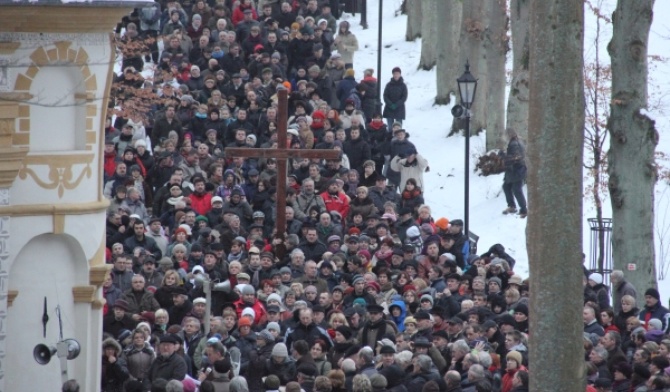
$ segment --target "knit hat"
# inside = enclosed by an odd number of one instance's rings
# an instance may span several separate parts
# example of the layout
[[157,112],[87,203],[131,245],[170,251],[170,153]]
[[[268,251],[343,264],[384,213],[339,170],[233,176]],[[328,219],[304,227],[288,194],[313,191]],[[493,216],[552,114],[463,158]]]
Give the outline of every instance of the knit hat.
[[408,238],[415,238],[420,236],[420,232],[417,226],[413,226],[409,228],[408,228],[406,232]]
[[406,317],[403,323],[405,325],[411,323],[416,325],[417,323],[416,319],[414,317],[410,316],[408,317]]
[[510,351],[506,356],[507,360],[512,360],[516,361],[518,365],[521,365],[522,363],[522,356],[520,352],[513,350],[514,351]]
[[287,358],[288,356],[288,351],[286,345],[283,343],[278,343],[273,347],[272,352],[272,356],[282,357],[283,358]]
[[269,322],[267,325],[266,329],[269,331],[276,331],[281,332],[281,328],[277,322]]
[[591,280],[598,284],[602,284],[603,282],[603,278],[602,274],[598,273],[593,273],[589,275],[588,280]]
[[662,330],[662,321],[656,318],[655,318],[648,320],[648,326],[651,327],[650,330]]
[[501,289],[502,287],[502,283],[500,278],[494,276],[490,278],[488,283],[495,282]]
[[420,302],[423,302],[425,300],[430,302],[431,304],[431,306],[434,302],[433,297],[429,294],[425,294],[420,298]]
[[268,329],[266,329],[257,333],[257,340],[263,340],[267,343],[271,343],[275,341],[274,337]]
[[250,319],[246,317],[241,317],[238,322],[238,327],[241,327],[246,326],[251,327],[252,323]]
[[246,295],[251,295],[255,294],[255,291],[253,286],[251,285],[243,285],[245,286],[241,288],[241,294]]
[[281,304],[282,302],[281,298],[278,293],[273,293],[267,296],[266,302],[275,301],[279,302]]
[[650,288],[646,290],[644,295],[646,296],[650,296],[660,301],[660,295],[658,290],[654,288]]
[[447,230],[449,225],[449,220],[446,218],[442,217],[435,221],[435,226],[439,228],[444,231],[446,231]]
[[255,319],[256,314],[255,313],[254,309],[250,307],[245,307],[247,308],[244,308],[241,314],[242,317],[246,316],[250,316],[251,319]]
[[355,75],[355,71],[351,68],[350,68],[345,71],[345,77],[354,77]]
[[518,303],[514,309],[515,314],[516,313],[521,313],[527,316],[529,315],[529,311],[528,306],[524,303]]
[[429,224],[427,223],[425,223],[421,225],[421,230],[430,235],[434,234],[433,227]]

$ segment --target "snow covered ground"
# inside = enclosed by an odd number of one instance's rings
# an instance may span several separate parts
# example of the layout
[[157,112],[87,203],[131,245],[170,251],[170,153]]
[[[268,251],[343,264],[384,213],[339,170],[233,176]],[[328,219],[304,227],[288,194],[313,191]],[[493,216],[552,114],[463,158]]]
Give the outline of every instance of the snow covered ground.
[[[429,71],[418,70],[421,41],[405,42],[406,15],[395,16],[402,0],[386,0],[383,4],[383,51],[381,73],[377,76],[383,87],[390,78],[392,67],[399,66],[409,90],[407,109],[408,116],[404,124],[418,150],[430,163],[430,173],[424,173],[426,202],[432,207],[434,217],[463,218],[465,145],[463,136],[446,137],[452,120],[449,106],[432,106],[436,91],[435,70]],[[526,220],[500,214],[506,205],[502,188],[502,175],[480,177],[472,170],[470,174],[470,230],[480,236],[479,251],[483,252],[496,243],[501,243],[517,261],[515,270],[523,276],[528,276],[528,261],[525,238]],[[359,17],[347,16],[359,41],[360,50],[355,55],[354,67],[357,79],[362,77],[362,71],[367,68],[377,68],[377,33],[379,0],[368,0],[368,30],[362,30],[358,23]],[[654,21],[650,38],[650,55],[670,56],[668,45],[670,34],[670,23],[657,16]],[[670,151],[670,142],[664,138],[669,120],[666,113],[651,113],[657,121],[657,128],[661,134],[660,151]],[[652,84],[665,85],[670,78],[670,65],[659,63],[651,71]],[[473,170],[477,156],[485,152],[484,134],[471,138],[470,167]],[[584,248],[588,260],[590,230],[586,219],[595,216],[591,204],[585,200],[584,213]],[[591,40],[596,19],[587,11],[585,51],[589,57],[593,52]],[[657,209],[657,213],[664,213],[670,203],[670,192],[663,193],[667,187],[667,183],[659,183],[657,197],[664,195]],[[670,2],[657,2],[654,9],[655,16],[667,15],[670,10]],[[603,29],[608,36],[602,41],[601,57],[608,61],[609,57],[604,49],[611,36],[611,27]],[[670,284],[659,283],[663,298],[670,296]],[[610,203],[605,203],[605,217],[611,216]],[[615,4],[614,0],[609,0],[610,5],[606,8],[610,14]]]

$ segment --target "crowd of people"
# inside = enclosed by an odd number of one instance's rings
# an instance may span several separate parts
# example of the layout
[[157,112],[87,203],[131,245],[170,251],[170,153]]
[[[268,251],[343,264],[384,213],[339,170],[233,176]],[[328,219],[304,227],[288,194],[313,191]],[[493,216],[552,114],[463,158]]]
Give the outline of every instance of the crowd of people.
[[[380,97],[372,68],[357,74],[353,66],[358,43],[346,20],[340,20],[339,1],[168,0],[135,10],[118,25],[117,43],[123,66],[111,92],[118,115],[108,120],[104,154],[105,194],[110,200],[107,223],[107,258],[113,267],[104,284],[102,391],[304,391],[308,392],[437,391],[528,391],[528,359],[529,284],[514,272],[515,260],[500,243],[478,255],[477,246],[465,233],[461,219],[434,217],[423,197],[423,173],[430,169],[403,127],[408,90],[396,66]],[[618,270],[612,274],[612,294],[599,274],[585,274],[585,364],[592,387],[602,391],[658,391],[668,386],[668,310],[661,306],[657,290],[646,290],[644,310],[637,312],[635,291]],[[277,148],[277,91],[289,92],[288,135],[290,148],[339,150],[340,158],[291,160],[288,173],[278,173],[275,159],[225,158],[227,147]],[[506,179],[507,213],[527,214],[521,187],[525,172],[522,147],[510,132],[512,158]],[[286,236],[276,231],[276,186],[281,180],[287,182]],[[610,294],[617,300],[610,308]]]

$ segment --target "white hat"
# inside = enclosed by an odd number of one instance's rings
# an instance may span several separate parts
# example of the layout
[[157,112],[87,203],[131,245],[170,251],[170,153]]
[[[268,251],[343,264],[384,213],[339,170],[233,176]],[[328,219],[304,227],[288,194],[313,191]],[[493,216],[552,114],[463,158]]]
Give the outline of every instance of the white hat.
[[194,306],[196,304],[206,304],[207,302],[205,298],[200,297],[195,299],[194,298],[193,302]]
[[248,307],[242,311],[241,316],[249,316],[253,319],[255,319],[255,312],[252,308]]
[[591,280],[598,284],[602,284],[603,282],[603,278],[602,274],[598,273],[591,273],[593,274],[589,275],[588,280]]
[[192,231],[190,226],[186,224],[182,224],[178,226],[180,227],[178,228],[183,228],[189,236],[192,235]]
[[212,205],[216,202],[220,202],[223,203],[223,199],[219,196],[216,196],[212,197],[211,201],[211,205]]

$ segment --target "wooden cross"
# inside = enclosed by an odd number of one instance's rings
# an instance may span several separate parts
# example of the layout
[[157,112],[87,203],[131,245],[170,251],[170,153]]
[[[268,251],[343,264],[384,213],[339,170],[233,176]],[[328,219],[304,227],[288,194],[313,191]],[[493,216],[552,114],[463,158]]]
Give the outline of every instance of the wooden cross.
[[286,206],[286,198],[287,160],[295,158],[310,159],[336,159],[340,158],[340,152],[335,150],[316,149],[308,150],[287,148],[288,108],[288,91],[284,89],[278,91],[278,148],[225,148],[224,153],[227,158],[237,157],[252,158],[273,158],[277,160],[277,199],[276,234],[277,238],[284,239],[286,231],[286,218],[285,214]]

